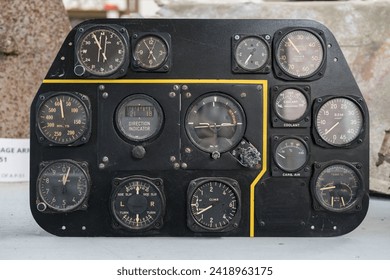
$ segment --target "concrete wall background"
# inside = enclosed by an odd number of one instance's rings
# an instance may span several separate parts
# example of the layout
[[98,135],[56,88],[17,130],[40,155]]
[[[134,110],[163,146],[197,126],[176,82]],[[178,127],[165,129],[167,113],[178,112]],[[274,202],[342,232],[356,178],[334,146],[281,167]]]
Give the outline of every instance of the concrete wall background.
[[159,12],[160,17],[175,18],[253,18],[276,19],[311,19],[319,21],[325,25],[332,31],[340,45],[357,82],[368,104],[370,112],[370,139],[371,143],[370,154],[371,189],[375,191],[390,194],[390,163],[383,163],[379,168],[375,165],[386,130],[390,129],[390,12],[390,2],[385,0],[379,1],[371,1],[303,2],[269,2],[255,1],[235,3],[229,0],[220,5],[221,1],[212,1],[214,4],[207,4],[204,0],[194,6],[194,0],[179,1],[175,0],[157,0],[161,8]]

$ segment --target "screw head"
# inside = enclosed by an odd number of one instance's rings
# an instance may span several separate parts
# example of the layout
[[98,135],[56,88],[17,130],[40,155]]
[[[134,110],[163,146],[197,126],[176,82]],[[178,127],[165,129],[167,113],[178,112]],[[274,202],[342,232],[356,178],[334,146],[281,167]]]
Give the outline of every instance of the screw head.
[[244,98],[248,95],[244,92],[242,92],[240,95],[241,98]]
[[99,85],[98,89],[101,91],[103,91],[105,88],[105,86],[103,85]]
[[265,34],[265,39],[268,40],[272,39],[271,38],[271,36],[267,34],[266,36]]
[[192,94],[189,92],[188,92],[185,94],[186,98],[191,98]]
[[183,91],[184,91],[188,90],[188,86],[186,85],[182,85],[182,87],[181,87]]
[[100,163],[99,165],[99,169],[104,169],[105,168],[105,164],[104,163]]
[[176,161],[176,157],[175,156],[171,156],[170,159],[171,162],[175,162]]
[[178,170],[180,168],[180,164],[178,163],[174,163],[173,167],[174,167],[175,170]]
[[170,98],[174,98],[176,95],[176,93],[174,92],[170,92],[169,95]]
[[106,92],[105,91],[102,95],[102,96],[104,99],[108,98],[108,93]]
[[181,166],[182,169],[187,169],[187,167],[188,167],[186,163],[182,163]]
[[177,91],[178,89],[179,91],[179,86],[178,85],[174,85],[173,88],[173,90]]
[[185,147],[185,153],[189,153],[188,154],[192,152],[191,148],[187,147],[186,149]]
[[214,151],[211,156],[213,159],[219,159],[221,155],[220,154],[218,151]]
[[110,159],[106,156],[105,156],[102,158],[102,162],[107,163],[109,160]]

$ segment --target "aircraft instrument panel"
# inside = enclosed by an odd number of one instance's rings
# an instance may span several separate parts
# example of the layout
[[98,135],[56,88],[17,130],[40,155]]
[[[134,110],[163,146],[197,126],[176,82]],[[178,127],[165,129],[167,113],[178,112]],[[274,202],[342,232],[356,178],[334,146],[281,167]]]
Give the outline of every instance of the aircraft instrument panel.
[[369,201],[369,118],[367,106],[333,34],[322,23],[306,20],[226,20],[164,19],[120,19],[116,20],[89,20],[73,28],[67,36],[31,105],[30,207],[35,220],[46,231],[59,236],[246,236],[337,236],[350,232],[360,224],[367,213]]

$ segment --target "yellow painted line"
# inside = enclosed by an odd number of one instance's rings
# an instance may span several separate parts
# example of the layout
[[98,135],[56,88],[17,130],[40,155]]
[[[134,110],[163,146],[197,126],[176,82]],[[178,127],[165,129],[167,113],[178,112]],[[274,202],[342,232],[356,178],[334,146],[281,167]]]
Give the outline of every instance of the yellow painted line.
[[253,80],[231,79],[98,79],[94,80],[90,79],[45,79],[42,84],[176,84],[174,83],[181,84],[261,84],[263,87],[263,113],[262,117],[263,121],[263,128],[262,133],[263,137],[262,158],[263,156],[262,168],[260,172],[253,181],[250,186],[250,237],[254,237],[255,233],[255,190],[256,186],[267,170],[267,142],[268,138],[267,136],[268,114],[268,80]]

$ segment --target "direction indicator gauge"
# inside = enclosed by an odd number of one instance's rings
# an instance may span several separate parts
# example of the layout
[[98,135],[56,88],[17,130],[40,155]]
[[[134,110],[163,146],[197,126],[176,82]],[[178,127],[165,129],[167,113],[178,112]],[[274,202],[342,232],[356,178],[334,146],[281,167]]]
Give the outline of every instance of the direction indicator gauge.
[[363,126],[363,115],[361,110],[355,102],[348,98],[333,98],[324,103],[319,109],[316,116],[316,129],[321,139],[330,145],[340,147],[349,145],[361,134]]
[[348,164],[335,164],[327,167],[322,171],[319,174],[315,182],[314,190],[315,196],[320,205],[329,211],[338,212],[344,212],[356,206],[360,192],[362,188],[361,184],[361,180],[355,168]]
[[218,93],[213,93],[199,98],[188,109],[185,121],[185,128],[188,136],[193,144],[201,150],[209,153],[217,152],[221,153],[232,149],[240,142],[244,134],[246,125],[245,116],[243,109],[235,100],[224,94]]
[[277,145],[274,156],[275,161],[279,168],[287,172],[293,172],[297,171],[303,167],[306,163],[308,159],[308,149],[306,144],[301,140],[297,138],[287,138],[282,141]]
[[45,164],[38,177],[37,184],[39,195],[45,205],[43,209],[47,208],[46,206],[55,211],[60,212],[70,212],[79,209],[85,202],[90,190],[90,180],[86,166],[86,163],[80,163],[70,160],[60,160],[51,162]]
[[304,94],[300,91],[296,89],[292,88],[288,88],[279,93],[276,98],[274,106],[277,116],[284,121],[289,122],[296,122],[302,119],[306,112],[308,107],[307,100]]
[[166,62],[168,55],[168,47],[165,41],[161,37],[153,35],[148,35],[150,36],[143,37],[137,42],[135,46],[133,55],[136,62],[136,66],[140,67],[147,70],[151,70],[159,68]]
[[305,30],[294,30],[283,36],[279,42],[276,49],[276,62],[283,72],[294,78],[306,78],[314,75],[320,69],[324,62],[325,54],[323,40],[313,32]]
[[111,207],[114,218],[121,226],[131,230],[146,230],[152,228],[160,228],[162,225],[162,218],[164,214],[165,205],[165,201],[162,190],[162,180],[158,179],[152,179],[141,176],[128,177],[115,188],[111,198]]
[[39,131],[38,135],[43,135],[51,144],[60,145],[76,145],[87,141],[90,133],[90,124],[89,99],[84,95],[77,93],[57,93],[53,95],[49,95],[47,99],[44,94],[42,97],[43,102],[40,104],[37,115],[37,124]]
[[229,229],[230,230],[238,225],[240,202],[240,193],[237,187],[238,185],[236,181],[230,179],[218,178],[211,178],[209,179],[202,179],[194,180],[190,185],[188,202],[190,214],[188,224],[193,231],[195,229],[193,222],[202,229],[208,231],[221,231]]
[[239,42],[235,50],[234,56],[235,60],[240,67],[245,70],[250,71],[255,71],[259,70],[264,67],[269,57],[269,48],[266,42],[261,37],[251,36],[243,39]]
[[[118,32],[112,28],[104,27],[100,27],[100,28],[89,30],[78,40],[76,48],[76,55],[81,67],[76,65],[75,70],[75,74],[80,76],[84,74],[84,70],[96,76],[108,76],[113,74],[123,66],[128,57],[127,50],[127,44],[124,37]],[[123,75],[125,72],[125,67],[123,67]]]
[[138,142],[141,141],[145,141],[154,137],[158,134],[162,127],[163,121],[163,112],[160,106],[156,100],[146,95],[140,94],[136,94],[128,97],[121,102],[116,111],[115,120],[118,129],[121,134],[129,140]]

